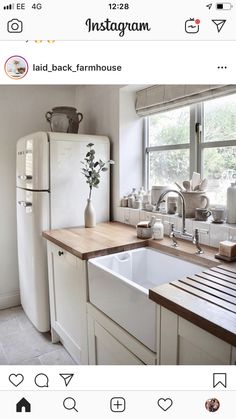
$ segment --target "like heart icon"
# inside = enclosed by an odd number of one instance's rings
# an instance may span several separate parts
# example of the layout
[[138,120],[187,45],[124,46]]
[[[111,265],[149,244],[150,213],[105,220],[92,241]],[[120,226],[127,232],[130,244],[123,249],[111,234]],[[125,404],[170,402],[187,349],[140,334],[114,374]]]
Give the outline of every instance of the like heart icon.
[[165,398],[162,398],[158,399],[157,403],[160,408],[165,411],[167,411],[173,404],[173,403],[172,399],[168,398],[164,399]]
[[20,385],[23,382],[24,378],[22,374],[11,374],[9,377],[9,381],[16,387]]

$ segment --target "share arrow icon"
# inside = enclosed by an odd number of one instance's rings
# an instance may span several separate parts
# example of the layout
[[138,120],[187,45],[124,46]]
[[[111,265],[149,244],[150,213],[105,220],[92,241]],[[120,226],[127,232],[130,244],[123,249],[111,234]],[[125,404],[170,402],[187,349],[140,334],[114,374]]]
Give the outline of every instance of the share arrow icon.
[[59,374],[63,379],[65,383],[66,388],[67,387],[72,379],[74,375],[75,374]]
[[212,22],[216,25],[218,33],[222,30],[223,27],[226,22],[226,20],[212,20]]

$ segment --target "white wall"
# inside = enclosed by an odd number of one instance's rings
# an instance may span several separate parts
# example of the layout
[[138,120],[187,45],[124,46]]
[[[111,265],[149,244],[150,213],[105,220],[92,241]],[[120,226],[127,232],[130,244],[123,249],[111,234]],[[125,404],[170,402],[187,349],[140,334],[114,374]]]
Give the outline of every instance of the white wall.
[[116,219],[116,209],[120,202],[120,197],[130,191],[134,187],[138,187],[142,186],[142,120],[137,117],[135,110],[135,93],[141,86],[131,86],[123,87],[114,85],[108,86],[77,86],[76,105],[79,111],[84,114],[84,118],[80,126],[80,133],[88,134],[107,135],[111,141],[111,158],[116,162],[112,168],[111,191],[112,206],[111,209],[111,219]]
[[143,185],[143,122],[142,118],[138,117],[135,110],[135,106],[136,90],[135,86],[128,86],[120,90],[120,122],[119,145],[119,169],[120,173],[119,180],[119,191],[120,197],[128,194],[134,186],[137,190]]
[[44,117],[46,111],[51,110],[52,107],[60,105],[75,105],[75,87],[67,86],[0,86],[0,175],[1,183],[0,216],[0,309],[9,306],[19,303],[19,293],[17,259],[16,228],[15,184],[15,151],[17,139],[29,133],[40,130],[49,130],[49,126]]
[[76,90],[76,106],[79,111],[83,113],[84,118],[80,126],[79,132],[82,134],[89,134],[106,135],[110,138],[111,144],[111,158],[115,161],[115,165],[111,167],[111,199],[113,204],[111,210],[111,217],[113,217],[113,210],[119,199],[119,121],[119,86],[113,85],[115,86],[94,86],[91,85],[87,86],[78,86]]

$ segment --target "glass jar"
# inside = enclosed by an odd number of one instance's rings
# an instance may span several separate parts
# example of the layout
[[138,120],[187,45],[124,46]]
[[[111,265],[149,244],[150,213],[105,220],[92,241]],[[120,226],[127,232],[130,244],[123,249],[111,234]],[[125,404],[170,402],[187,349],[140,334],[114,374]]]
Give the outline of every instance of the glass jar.
[[162,240],[164,236],[164,229],[161,219],[156,219],[156,221],[153,227],[153,238],[156,240]]

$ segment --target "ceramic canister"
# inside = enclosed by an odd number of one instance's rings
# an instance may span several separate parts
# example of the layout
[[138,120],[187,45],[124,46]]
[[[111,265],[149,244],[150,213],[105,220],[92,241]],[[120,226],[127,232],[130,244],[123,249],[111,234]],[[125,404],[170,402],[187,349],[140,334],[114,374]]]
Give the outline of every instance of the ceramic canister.
[[83,118],[83,115],[79,112],[77,112],[76,108],[72,107],[64,106],[53,107],[52,111],[48,111],[45,116],[51,127],[51,131],[53,132],[58,131],[56,132],[78,133],[79,127],[79,125]]
[[[208,208],[209,206],[209,199],[206,195],[204,191],[190,191],[188,192],[182,192],[183,195],[185,199],[186,209],[186,218],[194,218],[195,216],[195,212],[196,208]],[[179,197],[178,202],[178,212],[181,217],[182,215],[182,207],[181,200]]]

